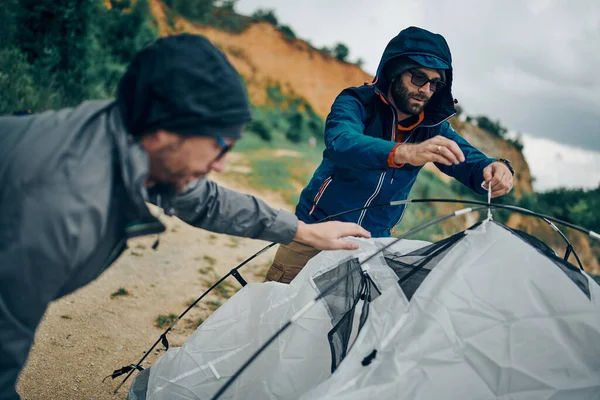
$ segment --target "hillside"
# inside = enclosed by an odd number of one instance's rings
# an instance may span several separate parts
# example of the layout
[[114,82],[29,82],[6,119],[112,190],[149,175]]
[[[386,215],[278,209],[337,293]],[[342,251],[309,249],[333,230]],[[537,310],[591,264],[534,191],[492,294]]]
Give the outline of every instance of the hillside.
[[[158,24],[160,35],[167,35],[180,32],[190,32],[204,35],[223,51],[244,78],[247,84],[252,103],[259,106],[266,102],[266,88],[275,82],[280,85],[284,94],[293,94],[306,100],[321,117],[325,118],[337,94],[346,87],[370,82],[374,78],[355,65],[342,62],[313,48],[304,41],[297,39],[286,39],[280,30],[271,24],[264,22],[253,23],[241,33],[224,32],[209,26],[194,24],[180,17],[174,17],[174,29],[168,24],[166,12],[168,8],[161,0],[150,0],[150,6]],[[515,164],[515,168],[519,171],[516,186],[518,194],[532,191],[530,172],[522,153],[506,142],[491,135],[471,124],[453,121],[460,133],[468,140],[488,154],[509,159]]]
[[287,94],[294,93],[309,102],[318,114],[325,117],[333,100],[340,90],[349,85],[359,85],[373,78],[356,66],[340,62],[333,57],[322,53],[310,47],[306,42],[297,39],[287,40],[281,31],[271,24],[264,22],[253,23],[240,34],[225,32],[211,27],[192,23],[180,17],[172,17],[175,21],[175,30],[169,26],[165,12],[167,8],[160,0],[150,0],[152,11],[158,23],[160,35],[165,35],[185,31],[204,35],[227,55],[234,66],[245,78],[253,104],[262,105],[266,102],[265,89],[270,84],[278,82]]

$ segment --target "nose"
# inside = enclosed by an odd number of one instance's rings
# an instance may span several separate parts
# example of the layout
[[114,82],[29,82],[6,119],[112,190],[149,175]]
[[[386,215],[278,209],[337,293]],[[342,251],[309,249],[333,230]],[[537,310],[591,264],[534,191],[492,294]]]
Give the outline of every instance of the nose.
[[433,93],[433,91],[431,87],[431,82],[427,82],[426,84],[420,87],[419,88],[419,92],[424,93]]
[[225,153],[225,155],[211,164],[210,169],[212,171],[219,173],[223,172],[226,169],[227,165],[227,156]]

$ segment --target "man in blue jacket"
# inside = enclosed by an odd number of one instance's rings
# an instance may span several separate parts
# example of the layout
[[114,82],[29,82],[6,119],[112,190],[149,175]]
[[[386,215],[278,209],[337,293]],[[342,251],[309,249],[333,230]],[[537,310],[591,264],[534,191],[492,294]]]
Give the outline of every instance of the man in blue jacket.
[[[512,189],[514,171],[507,160],[490,158],[475,148],[455,132],[447,120],[456,114],[451,90],[453,74],[450,50],[444,37],[416,27],[409,27],[401,32],[387,44],[372,84],[344,89],[336,99],[327,118],[324,136],[326,145],[322,161],[307,186],[302,192],[295,211],[298,218],[307,223],[312,223],[342,211],[406,199],[423,165],[432,161],[443,173],[453,177],[477,193],[484,194],[491,184],[492,197],[504,195]],[[301,269],[320,250],[295,242],[280,247],[265,280],[289,283]],[[343,220],[357,223],[369,231],[373,237],[389,237],[393,227],[400,222],[405,210],[405,206],[392,208],[386,207],[367,209],[339,217]]]

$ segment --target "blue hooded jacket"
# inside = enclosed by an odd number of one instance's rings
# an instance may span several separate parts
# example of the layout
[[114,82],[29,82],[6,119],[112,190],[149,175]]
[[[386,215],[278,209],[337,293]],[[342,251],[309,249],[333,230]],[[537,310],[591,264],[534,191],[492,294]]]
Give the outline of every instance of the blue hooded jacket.
[[[388,156],[397,143],[397,114],[386,98],[389,85],[383,72],[389,62],[400,57],[407,57],[426,67],[445,69],[445,87],[434,95],[425,107],[423,120],[403,137],[404,143],[418,143],[438,135],[442,135],[456,142],[464,153],[465,162],[450,166],[434,163],[442,172],[456,179],[477,193],[484,194],[485,190],[480,186],[483,181],[483,169],[495,160],[473,147],[452,128],[448,121],[456,112],[451,92],[452,80],[452,62],[449,48],[443,36],[415,27],[408,27],[389,42],[384,52],[372,84],[347,88],[337,96],[327,117],[324,136],[326,147],[322,161],[308,184],[301,193],[296,209],[297,218],[307,223],[313,223],[334,214],[352,209],[406,199],[422,167],[406,164],[400,168],[388,167]],[[338,217],[342,221],[356,222],[372,233],[372,237],[389,237],[392,229],[403,217],[405,206],[372,208]]]

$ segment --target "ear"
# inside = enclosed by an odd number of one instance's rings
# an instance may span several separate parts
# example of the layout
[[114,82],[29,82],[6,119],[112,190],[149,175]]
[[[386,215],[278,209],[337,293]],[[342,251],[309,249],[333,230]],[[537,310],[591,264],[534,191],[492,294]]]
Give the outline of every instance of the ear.
[[153,133],[154,137],[155,140],[162,144],[166,144],[171,142],[175,139],[176,135],[162,129],[158,129]]
[[159,139],[157,137],[157,132],[151,132],[143,135],[140,140],[140,143],[144,148],[148,152],[153,150],[157,148]]

